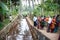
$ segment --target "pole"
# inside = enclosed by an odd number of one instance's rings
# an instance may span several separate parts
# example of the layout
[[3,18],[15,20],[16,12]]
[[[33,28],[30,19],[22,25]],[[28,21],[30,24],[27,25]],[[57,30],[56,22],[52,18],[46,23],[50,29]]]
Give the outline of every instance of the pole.
[[22,1],[20,0],[19,3],[20,4],[19,7],[19,13],[21,17],[23,17],[22,14]]
[[32,0],[32,5],[34,10],[34,0]]
[[31,13],[31,11],[30,0],[28,0],[29,6],[29,13]]

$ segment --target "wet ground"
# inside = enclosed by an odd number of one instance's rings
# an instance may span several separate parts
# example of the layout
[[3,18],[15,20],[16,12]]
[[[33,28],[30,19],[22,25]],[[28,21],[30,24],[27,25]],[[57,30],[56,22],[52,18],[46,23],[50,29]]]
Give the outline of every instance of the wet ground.
[[7,39],[8,40],[33,40],[32,37],[32,36],[29,29],[26,19],[21,19],[20,24],[19,26],[18,24],[17,30],[18,28],[18,33],[12,34],[14,35],[9,35]]

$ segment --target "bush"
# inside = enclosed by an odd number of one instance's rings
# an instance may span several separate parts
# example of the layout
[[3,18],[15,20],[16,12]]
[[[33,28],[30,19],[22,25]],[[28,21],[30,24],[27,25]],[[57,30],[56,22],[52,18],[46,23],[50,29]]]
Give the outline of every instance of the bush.
[[2,24],[4,23],[0,22],[0,31],[2,29],[4,25]]

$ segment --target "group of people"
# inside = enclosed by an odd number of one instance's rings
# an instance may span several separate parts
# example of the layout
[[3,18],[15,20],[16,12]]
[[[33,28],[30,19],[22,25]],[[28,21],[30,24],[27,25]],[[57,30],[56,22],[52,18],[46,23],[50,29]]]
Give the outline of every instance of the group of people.
[[60,13],[59,15],[51,17],[50,16],[46,17],[45,16],[43,17],[38,16],[37,18],[35,14],[33,18],[34,24],[35,27],[36,25],[38,29],[44,29],[42,28],[47,27],[47,32],[52,32],[50,33],[57,32],[59,27],[60,27]]

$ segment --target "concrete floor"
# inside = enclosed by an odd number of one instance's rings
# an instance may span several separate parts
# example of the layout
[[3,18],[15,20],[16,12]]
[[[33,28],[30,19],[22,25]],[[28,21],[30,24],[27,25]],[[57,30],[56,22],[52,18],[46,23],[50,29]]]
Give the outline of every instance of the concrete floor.
[[9,35],[7,40],[33,40],[32,37],[32,36],[29,29],[26,19],[21,19],[20,24],[20,26],[19,24],[17,28],[19,32],[18,33],[13,35]]

